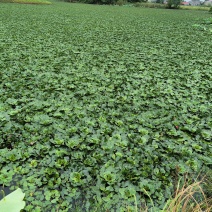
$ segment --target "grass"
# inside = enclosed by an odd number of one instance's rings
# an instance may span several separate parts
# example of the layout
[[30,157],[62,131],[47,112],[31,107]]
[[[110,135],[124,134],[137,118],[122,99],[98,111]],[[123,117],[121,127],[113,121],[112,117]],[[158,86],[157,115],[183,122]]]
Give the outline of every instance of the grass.
[[27,4],[43,4],[47,5],[52,4],[51,2],[44,0],[0,0],[0,2],[7,3],[12,3]]
[[[173,196],[166,203],[161,212],[200,212],[205,211],[203,212],[208,212],[212,211],[212,187],[211,174],[209,174],[205,176],[200,180],[196,181],[195,179],[193,183],[189,183],[187,182],[191,180],[185,175],[183,179],[179,180],[177,186],[176,190]],[[157,212],[158,210],[154,208],[154,203],[147,191],[145,191],[147,195],[150,199],[152,203],[152,207],[150,210],[146,205],[141,208],[138,207],[136,197],[135,198],[135,205],[134,209],[128,206],[127,209],[128,212],[146,212],[150,211],[153,212]]]
[[[201,211],[210,212],[212,208],[211,199],[212,198],[207,198],[202,188],[203,181],[198,181],[200,182],[195,182],[189,185],[186,184],[188,183],[184,183],[182,187],[180,187],[180,181],[178,184],[177,191],[176,189],[175,197],[169,201],[168,201],[163,210],[163,211],[167,212],[171,211],[172,212],[180,212],[197,211]],[[202,199],[203,200],[199,200],[201,195]]]

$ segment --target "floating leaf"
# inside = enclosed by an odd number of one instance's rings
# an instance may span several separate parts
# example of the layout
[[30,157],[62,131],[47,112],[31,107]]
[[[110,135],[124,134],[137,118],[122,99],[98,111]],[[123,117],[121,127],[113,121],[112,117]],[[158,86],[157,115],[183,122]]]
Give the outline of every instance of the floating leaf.
[[25,206],[25,202],[23,200],[25,195],[19,187],[18,189],[14,191],[5,197],[0,201],[0,211],[3,212],[18,212],[24,208]]

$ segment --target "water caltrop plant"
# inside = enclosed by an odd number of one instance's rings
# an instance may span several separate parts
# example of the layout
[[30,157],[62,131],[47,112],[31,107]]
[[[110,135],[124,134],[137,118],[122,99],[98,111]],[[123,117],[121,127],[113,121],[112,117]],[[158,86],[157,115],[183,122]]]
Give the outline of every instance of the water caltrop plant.
[[0,3],[0,17],[5,17],[0,20],[0,141],[0,185],[12,189],[21,188],[25,195],[26,206],[24,211],[36,212],[43,211],[61,212],[74,211],[124,211],[145,205],[158,211],[162,209],[167,201],[176,190],[178,179],[186,173],[190,176],[199,172],[204,173],[212,166],[212,111],[211,91],[212,71],[210,31],[193,27],[197,22],[211,17],[209,13],[198,11],[166,10],[144,8],[86,5],[55,2],[51,5],[26,5]]

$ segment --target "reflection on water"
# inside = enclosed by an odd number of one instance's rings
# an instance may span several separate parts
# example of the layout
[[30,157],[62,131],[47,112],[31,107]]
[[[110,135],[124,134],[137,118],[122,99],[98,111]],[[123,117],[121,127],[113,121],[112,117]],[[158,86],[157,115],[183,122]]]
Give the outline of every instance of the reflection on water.
[[[7,187],[0,185],[0,201],[4,196],[5,194],[5,196],[11,193],[12,191],[8,188],[10,187]],[[2,191],[3,191],[3,192],[2,193]]]

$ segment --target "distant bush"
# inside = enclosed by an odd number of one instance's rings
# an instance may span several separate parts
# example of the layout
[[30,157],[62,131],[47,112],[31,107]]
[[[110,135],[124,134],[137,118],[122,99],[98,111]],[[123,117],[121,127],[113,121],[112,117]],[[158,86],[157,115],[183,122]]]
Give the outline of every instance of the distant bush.
[[119,0],[115,3],[120,6],[121,6],[125,4],[126,2],[123,0]]
[[[76,0],[76,2],[78,2],[90,4],[116,4],[117,0]],[[73,0],[69,0],[70,2]]]
[[212,7],[210,7],[209,12],[212,13]]
[[71,2],[78,2],[90,4],[103,4],[116,5],[114,4],[121,6],[126,4],[127,3],[135,3],[146,2],[149,0],[127,0],[129,1],[125,0],[62,0],[60,1]]
[[167,6],[165,4],[155,3],[147,3],[149,2],[145,3],[137,2],[133,5],[136,7],[140,7],[155,8],[164,8]]
[[180,2],[181,4],[182,0],[168,0],[166,6],[168,9],[178,9],[180,5]]
[[148,2],[148,0],[128,0],[128,2],[133,3],[146,2]]

